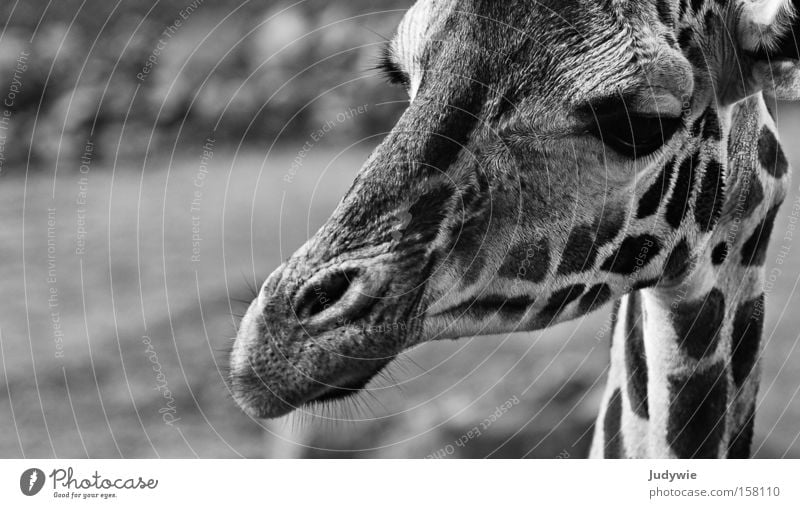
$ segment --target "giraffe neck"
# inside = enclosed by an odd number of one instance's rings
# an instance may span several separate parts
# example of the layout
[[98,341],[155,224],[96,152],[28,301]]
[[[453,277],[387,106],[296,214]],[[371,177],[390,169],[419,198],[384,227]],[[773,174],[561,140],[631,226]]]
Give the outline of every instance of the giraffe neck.
[[[683,251],[684,277],[679,284],[644,289],[624,296],[615,307],[609,378],[592,448],[592,457],[707,458],[746,458],[750,456],[759,379],[758,364],[764,313],[764,266],[772,225],[787,188],[786,174],[765,168],[764,138],[774,135],[774,123],[767,113],[763,99],[746,101],[733,116],[725,214],[706,247],[694,252]],[[752,147],[741,152],[739,145]]]
[[[746,458],[750,455],[758,381],[757,362],[763,318],[763,294],[730,303],[724,301],[726,292],[715,287],[703,296],[675,304],[684,313],[679,316],[665,301],[679,302],[681,297],[648,290],[637,292],[623,298],[618,308],[612,348],[612,363],[604,408],[596,424],[602,428],[603,439],[596,439],[592,455],[610,458],[634,457],[639,458]],[[760,286],[732,290],[752,294],[758,293]]]

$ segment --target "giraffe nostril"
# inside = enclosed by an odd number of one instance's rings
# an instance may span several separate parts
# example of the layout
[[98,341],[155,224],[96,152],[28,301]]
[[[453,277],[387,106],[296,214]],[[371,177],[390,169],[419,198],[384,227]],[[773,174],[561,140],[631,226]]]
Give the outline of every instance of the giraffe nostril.
[[320,313],[339,302],[347,292],[350,287],[352,282],[359,274],[355,269],[348,271],[337,271],[327,275],[320,279],[309,284],[302,290],[294,303],[295,314],[302,319],[308,319]]

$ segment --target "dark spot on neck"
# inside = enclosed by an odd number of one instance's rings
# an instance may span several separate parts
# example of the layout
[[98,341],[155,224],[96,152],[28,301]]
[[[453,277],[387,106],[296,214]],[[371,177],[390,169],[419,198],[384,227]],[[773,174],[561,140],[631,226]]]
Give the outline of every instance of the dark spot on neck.
[[582,315],[593,311],[605,304],[612,296],[611,288],[606,284],[598,284],[591,287],[581,299],[579,303],[579,311]]
[[766,255],[776,216],[779,210],[779,205],[775,205],[767,214],[763,221],[757,225],[753,232],[742,248],[741,259],[743,266],[763,266],[766,260]]
[[604,452],[603,457],[607,459],[617,459],[624,458],[623,448],[624,449],[621,429],[622,407],[622,397],[620,389],[615,389],[608,402],[603,422],[604,444]]
[[678,37],[678,44],[682,51],[686,51],[690,46],[692,42],[694,33],[691,27],[685,27],[680,30]]
[[635,237],[628,237],[624,239],[620,247],[608,257],[601,267],[602,270],[623,275],[630,275],[647,267],[650,262],[660,253],[661,247],[657,238],[648,234]]
[[514,297],[510,297],[494,294],[479,296],[457,306],[441,312],[436,315],[452,315],[457,318],[468,316],[478,320],[486,319],[497,314],[506,319],[517,319],[521,318],[531,305],[535,302],[535,298],[526,295]]
[[726,412],[728,385],[724,362],[721,361],[704,369],[700,368],[689,370],[687,374],[668,375],[669,397],[670,401],[667,428],[667,441],[678,458],[718,458],[726,426]]
[[761,131],[758,143],[758,150],[759,160],[763,168],[772,176],[776,178],[782,178],[788,171],[788,161],[777,139],[772,131],[765,125]]
[[763,328],[765,299],[763,294],[753,299],[746,301],[740,305],[736,312],[733,324],[732,341],[732,370],[734,382],[737,387],[741,387],[750,374],[758,359]]
[[715,246],[712,252],[711,258],[712,262],[715,266],[719,266],[723,264],[727,258],[729,252],[729,248],[727,243],[723,241]]
[[624,337],[627,392],[632,411],[638,416],[645,419],[649,419],[647,382],[648,384],[648,372],[644,342],[643,325],[643,315],[641,311],[641,303],[638,291],[628,295],[627,308],[624,325]]
[[691,358],[697,360],[714,355],[716,351],[725,314],[725,299],[723,293],[718,289],[714,287],[705,298],[696,301],[684,302],[677,304],[673,313],[673,322],[680,350]]
[[585,284],[575,284],[561,289],[552,294],[545,307],[538,316],[539,320],[551,321],[558,317],[568,305],[581,296],[585,289]]
[[684,219],[691,200],[693,189],[693,185],[695,178],[695,165],[699,158],[699,153],[694,153],[683,160],[680,166],[676,179],[673,192],[666,209],[665,217],[668,224],[675,229],[679,228]]
[[671,252],[665,263],[663,274],[663,281],[668,282],[673,282],[684,277],[688,271],[691,265],[691,253],[686,239],[682,239]]
[[751,175],[750,186],[741,188],[741,193],[746,193],[745,197],[739,196],[742,207],[741,215],[743,219],[751,216],[762,202],[764,198],[764,193],[763,186],[757,175]]
[[716,226],[721,216],[725,198],[725,178],[723,166],[718,160],[712,159],[707,164],[702,179],[699,194],[695,202],[695,220],[702,232],[709,232]]
[[596,260],[598,247],[595,241],[593,228],[589,225],[579,225],[572,229],[566,243],[558,269],[558,275],[566,275],[579,272],[593,267]]
[[720,141],[722,137],[718,114],[710,106],[705,115],[705,122],[702,134],[702,138],[705,140],[709,140]]
[[596,261],[599,249],[616,238],[622,229],[625,221],[625,214],[620,210],[613,209],[597,217],[591,226],[586,224],[577,226],[570,232],[558,269],[558,275],[566,275],[579,272],[593,268]]
[[655,214],[661,203],[668,192],[671,178],[676,166],[676,160],[674,157],[665,165],[660,174],[639,201],[637,213],[637,219],[643,219]]

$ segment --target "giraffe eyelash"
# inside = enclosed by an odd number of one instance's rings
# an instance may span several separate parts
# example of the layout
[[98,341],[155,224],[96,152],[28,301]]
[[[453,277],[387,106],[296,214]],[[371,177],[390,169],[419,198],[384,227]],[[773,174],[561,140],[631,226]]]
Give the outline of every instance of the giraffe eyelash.
[[669,142],[679,129],[684,126],[684,117],[648,112],[638,112],[628,106],[636,102],[635,96],[623,94],[596,98],[577,108],[579,115],[587,120],[588,127],[587,132],[623,156],[634,159],[646,157],[656,152]]
[[621,115],[610,115],[597,118],[594,126],[590,129],[590,133],[605,144],[624,156],[635,159],[651,155],[667,144],[683,124],[683,119],[664,116],[657,116],[625,113]]
[[407,89],[410,85],[410,79],[407,73],[404,72],[394,58],[394,54],[389,45],[385,45],[382,51],[377,68],[389,84],[402,86]]

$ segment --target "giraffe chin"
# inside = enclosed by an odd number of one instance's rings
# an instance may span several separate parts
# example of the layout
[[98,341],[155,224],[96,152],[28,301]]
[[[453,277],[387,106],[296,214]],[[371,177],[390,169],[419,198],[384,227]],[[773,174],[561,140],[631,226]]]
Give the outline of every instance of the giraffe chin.
[[[241,409],[250,416],[257,419],[267,419],[278,418],[304,408],[309,408],[313,411],[315,406],[333,403],[356,395],[367,386],[374,376],[382,370],[382,366],[370,373],[362,374],[355,378],[333,383],[325,383],[316,381],[309,383],[307,393],[297,392],[290,394],[283,394],[269,388],[266,380],[259,379],[258,376],[238,374],[231,378],[233,389],[234,398]],[[386,361],[384,366],[390,362]]]

